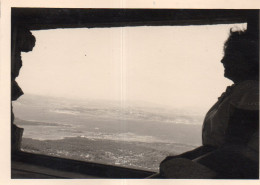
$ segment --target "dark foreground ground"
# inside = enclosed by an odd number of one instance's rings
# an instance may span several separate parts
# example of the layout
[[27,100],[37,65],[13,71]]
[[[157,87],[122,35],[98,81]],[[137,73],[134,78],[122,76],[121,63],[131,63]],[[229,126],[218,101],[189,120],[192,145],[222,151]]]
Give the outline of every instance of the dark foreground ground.
[[132,168],[148,170],[153,171],[159,171],[159,164],[166,156],[171,155],[175,155],[194,148],[196,146],[185,145],[181,144],[163,143],[155,143],[120,141],[96,139],[90,139],[78,137],[71,137],[58,140],[45,140],[41,141],[28,138],[23,138],[22,145],[22,150],[24,151],[60,157],[85,161],[91,161],[99,163],[122,166]]

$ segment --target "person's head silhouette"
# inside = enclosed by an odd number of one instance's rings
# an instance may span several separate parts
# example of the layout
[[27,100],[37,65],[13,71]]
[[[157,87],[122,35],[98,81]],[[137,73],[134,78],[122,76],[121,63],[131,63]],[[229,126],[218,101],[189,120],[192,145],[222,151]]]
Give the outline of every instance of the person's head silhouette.
[[257,37],[251,34],[248,34],[247,31],[234,31],[234,33],[231,29],[229,38],[227,40],[224,45],[224,56],[222,60],[221,61],[223,64],[225,69],[224,76],[229,79],[236,83],[247,80],[258,80],[259,74],[259,60],[258,41]]

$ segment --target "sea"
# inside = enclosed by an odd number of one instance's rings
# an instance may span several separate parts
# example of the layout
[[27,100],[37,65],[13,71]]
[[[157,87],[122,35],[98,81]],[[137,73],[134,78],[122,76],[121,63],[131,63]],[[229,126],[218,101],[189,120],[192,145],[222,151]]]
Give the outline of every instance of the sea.
[[189,108],[185,109],[171,108],[155,104],[144,102],[130,102],[126,103],[104,100],[95,100],[54,97],[26,94],[13,103],[13,109],[15,116],[15,124],[24,129],[22,144],[23,151],[67,158],[84,161],[89,161],[104,164],[120,166],[151,171],[158,171],[160,162],[167,156],[172,155],[176,155],[193,149],[201,145],[201,134],[204,112]]

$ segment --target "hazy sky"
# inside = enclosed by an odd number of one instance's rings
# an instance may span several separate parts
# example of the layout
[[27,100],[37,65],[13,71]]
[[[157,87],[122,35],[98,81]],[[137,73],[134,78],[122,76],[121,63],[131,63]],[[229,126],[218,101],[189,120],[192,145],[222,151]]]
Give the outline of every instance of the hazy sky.
[[95,99],[122,100],[128,100],[152,102],[175,107],[194,106],[209,108],[231,82],[223,77],[223,67],[220,61],[223,55],[223,43],[227,38],[229,33],[229,29],[235,25],[217,25],[213,26],[170,26],[148,27],[106,28],[78,29],[63,29],[31,31],[36,38],[36,45],[32,52],[22,53],[23,66],[20,71],[20,75],[17,80],[25,93],[30,93],[43,95]]

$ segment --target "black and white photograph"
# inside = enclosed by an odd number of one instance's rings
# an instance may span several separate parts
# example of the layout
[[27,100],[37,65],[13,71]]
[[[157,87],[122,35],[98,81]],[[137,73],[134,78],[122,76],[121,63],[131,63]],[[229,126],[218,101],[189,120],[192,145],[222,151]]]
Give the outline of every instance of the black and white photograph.
[[10,138],[10,176],[11,180],[28,179],[142,179],[157,180],[191,179],[224,180],[259,180],[259,9],[236,9],[142,8],[79,8],[39,7],[10,7],[10,58],[9,62],[10,92]]

